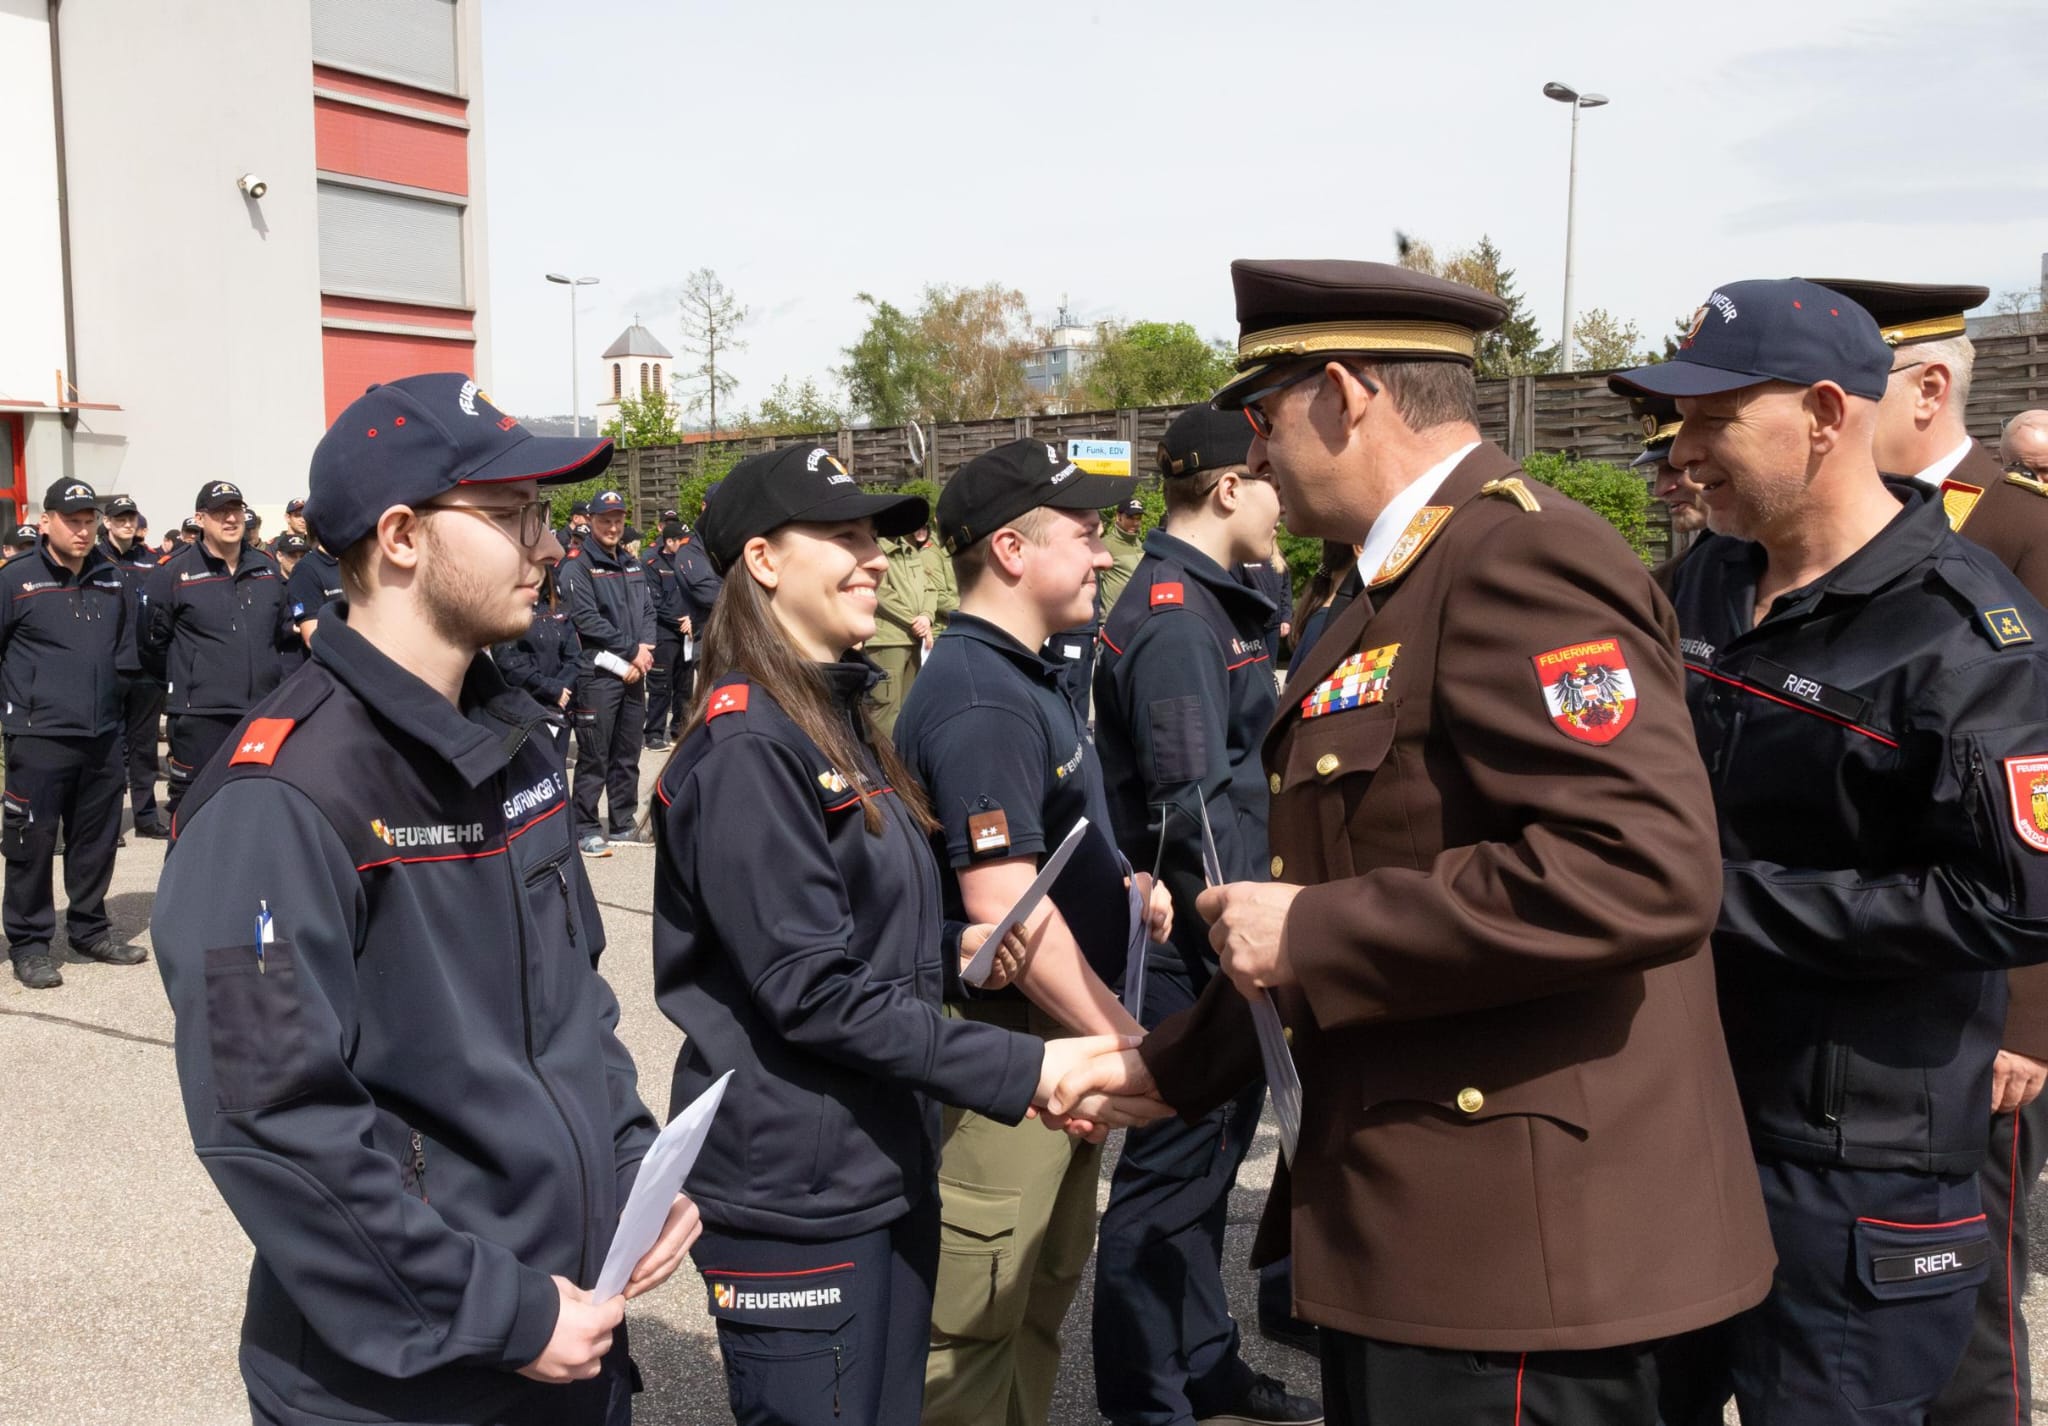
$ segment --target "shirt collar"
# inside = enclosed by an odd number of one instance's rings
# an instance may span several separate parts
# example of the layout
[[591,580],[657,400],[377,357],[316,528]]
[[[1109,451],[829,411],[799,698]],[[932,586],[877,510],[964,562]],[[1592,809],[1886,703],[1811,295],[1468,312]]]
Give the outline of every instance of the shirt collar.
[[334,614],[318,621],[310,654],[379,718],[397,728],[449,763],[468,785],[475,787],[504,769],[516,748],[548,714],[531,696],[507,686],[486,654],[478,653],[465,675],[459,709],[348,626],[348,607],[342,603]]
[[1393,497],[1371,526],[1357,564],[1368,578],[1379,570],[1414,516],[1430,501],[1453,470],[1481,444],[1475,440],[1451,453],[1412,481]]
[[1951,451],[1914,476],[1915,480],[1937,488],[1952,474],[1969,452],[1973,438],[1965,436],[1963,440]]
[[1044,659],[1035,651],[1026,648],[1014,636],[987,620],[956,610],[950,615],[948,625],[940,638],[962,638],[984,645],[1008,658],[1028,674],[1044,682],[1056,682],[1061,668]]

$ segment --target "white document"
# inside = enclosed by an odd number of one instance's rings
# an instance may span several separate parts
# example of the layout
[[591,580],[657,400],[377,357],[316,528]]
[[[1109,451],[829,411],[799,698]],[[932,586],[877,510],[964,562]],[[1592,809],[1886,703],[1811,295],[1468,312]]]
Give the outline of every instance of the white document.
[[[1270,990],[1266,990],[1248,1000],[1284,1155],[1291,1166],[1300,1133],[1302,1087],[1285,1035],[1285,1031]],[[1212,887],[1222,884],[1222,869],[1204,799],[1200,800],[1205,882]]]
[[698,1158],[732,1075],[730,1070],[719,1077],[664,1128],[644,1158],[592,1293],[600,1304],[623,1292],[636,1266],[658,1239],[673,1202]]
[[1020,924],[1032,914],[1071,858],[1089,824],[1086,817],[1078,820],[1023,894],[1007,913],[961,973],[961,979],[978,988],[986,983],[993,968],[997,950],[1011,929]]

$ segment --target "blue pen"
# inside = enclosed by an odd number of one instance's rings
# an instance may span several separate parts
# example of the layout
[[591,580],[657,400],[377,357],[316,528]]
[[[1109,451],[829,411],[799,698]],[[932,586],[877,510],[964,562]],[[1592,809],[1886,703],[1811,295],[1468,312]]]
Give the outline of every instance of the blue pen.
[[267,967],[265,957],[265,948],[271,938],[271,916],[268,910],[267,899],[259,902],[259,911],[255,919],[254,937],[257,962],[260,974],[267,974]]

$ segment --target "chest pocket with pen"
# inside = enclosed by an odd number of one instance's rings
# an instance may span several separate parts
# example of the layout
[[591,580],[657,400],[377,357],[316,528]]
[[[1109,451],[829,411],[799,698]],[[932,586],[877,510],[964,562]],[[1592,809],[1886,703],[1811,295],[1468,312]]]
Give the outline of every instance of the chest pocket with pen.
[[207,950],[205,957],[207,1034],[215,1101],[220,1113],[239,1113],[284,1105],[305,1092],[307,1076],[306,1037],[294,946],[287,940],[271,940],[260,949],[254,944]]

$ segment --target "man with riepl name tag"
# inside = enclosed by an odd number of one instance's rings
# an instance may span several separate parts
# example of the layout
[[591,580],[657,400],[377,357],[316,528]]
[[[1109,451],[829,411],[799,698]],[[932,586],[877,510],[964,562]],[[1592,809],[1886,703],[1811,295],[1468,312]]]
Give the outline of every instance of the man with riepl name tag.
[[1621,386],[1675,398],[1683,421],[1667,458],[1701,488],[1710,531],[1672,576],[1694,726],[1712,782],[1725,872],[1714,949],[1721,1013],[1780,1262],[1768,1299],[1729,1325],[1683,1421],[1717,1421],[1730,1389],[1746,1423],[1922,1422],[1962,1356],[1991,1253],[1979,1189],[2010,968],[2048,960],[2048,654],[2036,640],[2048,617],[1996,557],[1952,532],[1938,491],[1920,481],[1881,478],[1874,442],[1895,359],[1870,313],[1829,286],[1787,279],[1728,284],[1702,307],[1673,361],[1618,375]]

